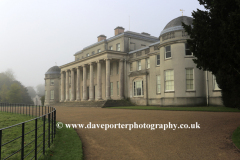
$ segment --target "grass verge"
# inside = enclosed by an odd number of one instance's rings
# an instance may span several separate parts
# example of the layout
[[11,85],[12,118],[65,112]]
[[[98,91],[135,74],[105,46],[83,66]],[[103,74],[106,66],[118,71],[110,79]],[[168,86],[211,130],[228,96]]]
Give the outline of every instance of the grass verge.
[[54,140],[54,144],[52,145],[50,149],[48,149],[45,155],[46,156],[41,159],[48,160],[65,160],[69,159],[74,160],[82,160],[83,158],[82,144],[80,139],[76,132],[73,128],[68,128],[64,127],[61,129],[56,129],[56,136]]
[[217,112],[240,112],[240,110],[236,108],[229,108],[222,106],[216,106],[218,107],[213,106],[197,107],[167,107],[151,106],[120,106],[118,107],[107,107],[105,108],[118,109],[129,109],[146,110],[161,110],[178,111],[200,111]]
[[233,132],[232,139],[232,140],[235,145],[239,150],[240,148],[240,126]]

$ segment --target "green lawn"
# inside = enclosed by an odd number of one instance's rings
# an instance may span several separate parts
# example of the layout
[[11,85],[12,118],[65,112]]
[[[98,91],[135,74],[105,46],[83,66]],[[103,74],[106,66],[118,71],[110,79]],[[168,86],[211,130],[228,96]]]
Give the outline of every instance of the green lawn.
[[[27,121],[34,118],[29,116],[17,114],[12,113],[0,112],[0,129],[3,128],[20,123],[21,122]],[[35,145],[35,140],[34,142],[35,136],[35,131],[31,131],[35,128],[35,120],[25,123],[24,132],[26,133],[30,132],[29,134],[25,135],[24,138],[24,146],[25,144],[24,152],[26,156],[30,151],[34,149]],[[1,158],[5,158],[14,153],[14,152],[18,152],[9,158],[12,159],[20,159],[21,153],[21,143],[22,139],[21,137],[7,144],[2,147],[2,153]],[[22,135],[22,126],[21,124],[11,128],[5,129],[2,132],[2,144],[4,144],[13,139],[18,137]],[[41,126],[38,130],[37,134],[38,136],[43,133],[43,130]],[[38,127],[42,125],[43,123],[42,119],[38,119],[37,122]],[[35,156],[34,155],[34,151],[28,155],[27,158]],[[42,142],[43,140],[42,135],[38,140],[38,144]],[[46,139],[46,144],[47,142],[47,135],[45,135]],[[41,144],[38,149],[43,146]],[[48,125],[46,123],[46,129]],[[29,142],[30,144],[26,146]]]
[[240,112],[240,110],[236,108],[229,108],[222,106],[218,107],[220,106],[215,107],[217,106],[195,107],[167,107],[151,106],[121,106],[117,107],[107,107],[105,108],[118,109],[129,109],[146,110],[161,110],[178,111],[201,111],[218,112]]
[[[82,153],[81,141],[77,135],[76,131],[72,129],[64,129],[64,128],[60,130],[56,130],[57,133],[53,143],[50,149],[48,149],[48,132],[46,132],[45,139],[46,147],[46,151],[45,158],[43,155],[40,159],[82,159],[83,156]],[[0,112],[0,129],[25,121],[32,119],[33,117],[17,114],[2,112]],[[12,128],[6,129],[2,131],[2,144],[3,144],[22,135],[22,125],[19,125]],[[2,154],[0,159],[7,157],[21,148],[21,136],[20,138],[2,147]],[[25,136],[25,143],[24,154],[27,155],[30,151],[34,149],[35,145],[34,138],[35,140],[35,131],[34,131]],[[30,131],[34,129],[35,125],[35,121],[30,121],[32,122],[25,123],[25,134]],[[15,160],[20,159],[21,154],[21,150],[14,155],[9,158]],[[42,148],[42,144],[40,144],[43,140],[43,136],[39,136],[37,145],[39,143],[38,152]],[[37,124],[39,128],[43,123],[42,119],[38,119]],[[38,136],[43,133],[43,127],[40,127],[37,134]],[[34,151],[25,158],[28,159],[34,156]],[[42,154],[42,150],[38,154],[38,158]],[[46,123],[45,129],[47,130],[48,124]],[[34,141],[27,146],[26,145],[32,141]],[[74,156],[69,158],[69,155],[73,155]],[[61,158],[57,157],[61,154]],[[63,144],[66,142],[67,146]]]
[[240,126],[233,132],[232,139],[232,140],[235,145],[239,150],[240,148]]

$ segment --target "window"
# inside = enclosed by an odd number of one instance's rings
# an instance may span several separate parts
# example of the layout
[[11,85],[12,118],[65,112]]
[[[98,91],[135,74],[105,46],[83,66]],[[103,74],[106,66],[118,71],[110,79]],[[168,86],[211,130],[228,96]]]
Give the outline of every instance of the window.
[[187,69],[186,70],[186,90],[194,90],[194,76],[193,69],[191,68]]
[[157,54],[156,57],[156,65],[159,66],[160,64],[160,54]]
[[143,94],[143,81],[141,80],[137,80],[139,81],[134,81],[133,84],[133,88],[134,96],[142,96]]
[[113,82],[111,82],[110,85],[110,91],[112,97],[113,94]]
[[109,50],[113,50],[113,47],[111,46],[110,45]]
[[119,73],[119,62],[116,63],[117,67],[116,65],[117,73],[118,75]]
[[110,75],[113,75],[113,63],[111,61],[110,66]]
[[150,68],[150,58],[147,58],[146,61],[146,67],[147,69]]
[[134,64],[130,63],[130,71],[133,71],[133,65]]
[[117,81],[117,95],[119,95],[119,81]]
[[174,71],[172,70],[166,70],[165,73],[165,91],[174,91]]
[[45,87],[46,85],[46,79],[45,81]]
[[51,90],[51,94],[50,99],[53,100],[54,98],[54,90]]
[[186,42],[185,45],[185,55],[188,56],[192,56],[193,55],[191,51],[190,50],[189,46]]
[[45,89],[45,101],[47,98],[47,91]]
[[96,54],[94,53],[96,52],[92,51],[92,55]]
[[86,56],[87,58],[89,55],[89,53],[87,53]]
[[156,76],[157,86],[157,93],[160,93],[161,91],[161,84],[160,75],[158,75]]
[[102,52],[101,51],[101,49],[98,49],[98,53]]
[[140,70],[141,70],[141,60],[137,61],[137,69]]
[[51,85],[53,86],[54,84],[54,80],[51,79],[50,84]]
[[213,89],[216,90],[221,90],[218,86],[217,81],[216,83],[216,78],[213,74]]
[[165,49],[165,57],[166,59],[171,58],[171,46],[166,46]]
[[119,42],[116,46],[116,50],[119,51],[120,51],[120,44]]

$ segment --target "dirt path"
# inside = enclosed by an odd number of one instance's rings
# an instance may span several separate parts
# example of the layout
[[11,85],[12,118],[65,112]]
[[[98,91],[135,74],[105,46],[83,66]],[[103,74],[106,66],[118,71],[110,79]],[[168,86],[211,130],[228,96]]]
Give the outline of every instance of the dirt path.
[[240,113],[203,112],[179,111],[134,110],[114,109],[91,108],[69,107],[57,107],[57,121],[69,124],[83,124],[87,125],[90,121],[93,124],[132,124],[135,122],[138,124],[168,124],[169,122],[177,124],[192,124],[196,122],[200,124],[201,129],[169,129],[165,130],[161,129],[152,130],[148,129],[133,129],[130,131],[127,129],[109,129],[106,131],[103,129],[77,129],[77,132],[83,142],[85,160],[135,160],[178,160],[176,159],[193,160],[197,159],[202,160],[240,160],[240,151],[235,148],[231,140],[231,136],[233,132],[240,124]]

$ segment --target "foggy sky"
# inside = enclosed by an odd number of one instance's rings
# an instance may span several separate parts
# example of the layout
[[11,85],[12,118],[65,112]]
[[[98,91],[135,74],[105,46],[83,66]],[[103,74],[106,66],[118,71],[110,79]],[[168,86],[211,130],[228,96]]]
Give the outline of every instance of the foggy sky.
[[60,66],[70,62],[74,61],[74,54],[85,47],[97,42],[97,37],[103,33],[108,38],[114,36],[114,28],[121,26],[125,28],[125,31],[129,30],[129,15],[130,17],[130,30],[139,33],[146,32],[154,36],[158,37],[167,23],[173,19],[182,15],[181,9],[185,10],[183,15],[192,17],[190,13],[198,8],[203,10],[203,6],[200,6],[197,0],[133,0],[81,0],[0,0],[0,72],[3,72],[10,68],[14,71],[17,80],[21,82],[24,86],[35,86],[39,84],[44,84],[44,77],[47,70],[56,64]]

